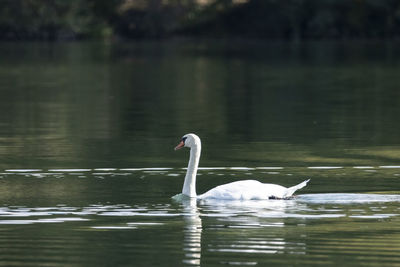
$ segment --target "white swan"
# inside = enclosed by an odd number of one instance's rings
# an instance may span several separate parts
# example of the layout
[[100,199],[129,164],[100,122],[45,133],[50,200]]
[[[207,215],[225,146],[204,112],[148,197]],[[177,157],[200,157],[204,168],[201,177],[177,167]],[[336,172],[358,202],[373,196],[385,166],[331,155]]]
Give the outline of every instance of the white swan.
[[255,199],[259,200],[266,199],[283,199],[292,196],[295,191],[302,188],[307,185],[308,179],[297,185],[289,188],[274,184],[267,184],[254,180],[246,180],[238,181],[218,186],[197,197],[196,190],[196,177],[201,151],[201,143],[200,138],[196,135],[192,133],[183,136],[180,143],[174,148],[177,150],[183,147],[187,147],[190,148],[190,157],[182,191],[182,194],[188,197],[200,199],[212,199],[235,200],[248,200]]

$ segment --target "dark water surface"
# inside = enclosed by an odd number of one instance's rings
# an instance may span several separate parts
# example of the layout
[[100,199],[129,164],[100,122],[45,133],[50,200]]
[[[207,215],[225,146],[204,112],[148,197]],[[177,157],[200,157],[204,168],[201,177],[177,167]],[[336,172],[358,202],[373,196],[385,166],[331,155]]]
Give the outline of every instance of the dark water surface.
[[[400,49],[396,43],[320,43],[299,44],[269,43],[177,42],[163,43],[70,43],[66,44],[16,43],[0,44],[0,266],[307,266],[316,265],[371,266],[400,266],[400,89]],[[170,198],[181,191],[189,151],[172,151],[181,136],[193,131],[202,138],[203,147],[196,189],[201,193],[217,185],[241,179],[252,179],[289,186],[311,177],[311,182],[292,200],[248,201],[175,201]]]

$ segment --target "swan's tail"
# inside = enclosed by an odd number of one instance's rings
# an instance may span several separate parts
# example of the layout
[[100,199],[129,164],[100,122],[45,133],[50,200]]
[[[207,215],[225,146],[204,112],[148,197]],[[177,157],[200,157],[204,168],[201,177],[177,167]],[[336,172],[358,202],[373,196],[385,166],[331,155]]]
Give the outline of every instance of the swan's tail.
[[292,196],[294,192],[306,186],[307,184],[310,180],[309,178],[308,180],[306,180],[299,184],[289,188],[287,190],[284,197],[288,197]]

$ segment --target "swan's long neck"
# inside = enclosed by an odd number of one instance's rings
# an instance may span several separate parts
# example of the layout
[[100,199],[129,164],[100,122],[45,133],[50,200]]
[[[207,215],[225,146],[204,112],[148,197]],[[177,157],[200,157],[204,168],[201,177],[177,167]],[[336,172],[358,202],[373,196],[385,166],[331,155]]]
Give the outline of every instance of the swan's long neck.
[[195,197],[197,196],[196,191],[196,178],[199,161],[201,152],[201,146],[202,145],[198,144],[197,145],[192,147],[190,150],[190,157],[186,174],[182,191],[182,194],[186,195],[190,197]]

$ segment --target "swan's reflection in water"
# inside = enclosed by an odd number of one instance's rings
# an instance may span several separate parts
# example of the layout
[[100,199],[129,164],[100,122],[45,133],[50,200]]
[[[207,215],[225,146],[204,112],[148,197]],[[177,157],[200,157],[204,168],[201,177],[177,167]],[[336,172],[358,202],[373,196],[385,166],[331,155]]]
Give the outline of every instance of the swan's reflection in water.
[[[238,254],[267,254],[280,253],[301,254],[305,254],[305,243],[301,242],[290,242],[286,240],[285,220],[292,210],[307,209],[306,205],[297,202],[293,200],[246,201],[230,201],[210,200],[197,202],[196,199],[189,199],[189,198],[181,201],[183,207],[184,229],[184,240],[183,247],[185,253],[184,264],[195,266],[201,266],[202,246],[202,235],[215,237],[210,240],[206,237],[207,242],[206,246],[207,252],[226,253],[233,256],[222,262],[227,264],[252,265],[258,264],[254,261],[234,261]],[[206,221],[207,225],[207,231],[203,232],[202,219]]]
[[197,200],[194,198],[189,198],[182,200],[183,210],[184,211],[183,215],[185,224],[184,229],[184,247],[185,257],[183,263],[194,266],[200,266],[201,262],[201,247],[202,227],[202,223],[199,211],[197,207]]
[[[202,212],[202,217],[217,217],[219,224],[214,227],[209,229],[213,236],[219,236],[220,238],[207,245],[207,251],[222,253],[228,253],[232,256],[225,263],[231,265],[256,265],[257,261],[235,261],[236,255],[255,254],[274,254],[278,253],[299,254],[304,254],[306,249],[305,243],[296,241],[292,242],[288,236],[290,236],[292,227],[286,228],[288,222],[287,218],[294,210],[299,211],[308,207],[293,200],[274,200],[252,201],[219,201],[213,200],[211,201],[201,202]],[[296,222],[295,227],[300,226],[304,223],[300,220]],[[288,223],[293,225],[293,222]]]

